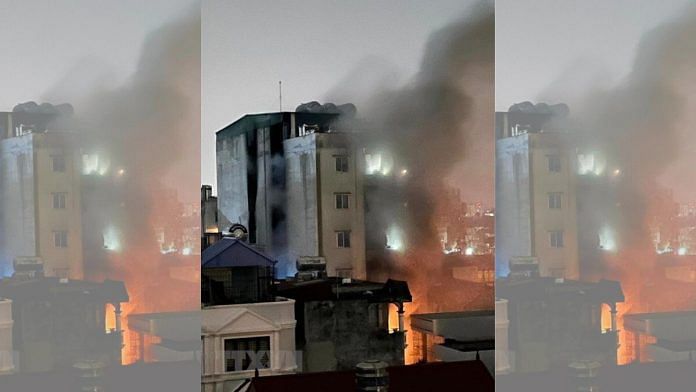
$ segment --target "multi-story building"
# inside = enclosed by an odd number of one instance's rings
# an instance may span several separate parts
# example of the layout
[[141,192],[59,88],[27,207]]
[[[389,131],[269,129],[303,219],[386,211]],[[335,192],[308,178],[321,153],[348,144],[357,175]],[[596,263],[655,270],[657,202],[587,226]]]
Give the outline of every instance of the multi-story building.
[[539,114],[537,119],[528,113],[497,113],[498,139],[496,143],[496,271],[499,276],[506,276],[509,271],[509,260],[515,257],[537,257],[540,275],[575,279],[579,278],[577,191],[577,153],[571,142],[571,135],[557,130],[543,128],[544,121],[550,116]]
[[329,275],[364,278],[366,273],[365,260],[365,223],[363,183],[365,156],[350,132],[339,131],[336,124],[340,114],[293,112],[279,112],[245,116],[221,130],[217,134],[218,215],[220,227],[229,227],[236,223],[248,228],[248,241],[281,261],[277,271],[283,276],[292,275],[295,261],[301,257],[325,257]]
[[16,257],[38,257],[43,260],[45,275],[80,279],[83,275],[81,196],[81,156],[76,145],[77,138],[74,132],[52,128],[55,115],[40,113],[0,113],[2,125],[0,129],[0,264],[5,275],[11,274],[11,267]]

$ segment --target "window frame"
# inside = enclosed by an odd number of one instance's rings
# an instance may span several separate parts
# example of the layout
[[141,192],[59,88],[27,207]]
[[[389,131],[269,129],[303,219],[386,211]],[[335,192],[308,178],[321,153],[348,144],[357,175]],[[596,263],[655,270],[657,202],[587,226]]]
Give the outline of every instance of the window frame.
[[348,173],[350,169],[349,159],[347,155],[336,155],[334,156],[335,160],[335,171],[341,173]]
[[563,209],[563,192],[549,192],[547,195],[548,207],[549,209],[558,210]]
[[[273,340],[271,335],[255,335],[253,336],[223,336],[221,340],[222,345],[223,361],[222,365],[224,373],[237,373],[251,371],[256,369],[250,368],[251,363],[245,366],[244,363],[244,359],[239,370],[237,370],[236,361],[233,365],[232,370],[228,367],[228,351],[226,347],[226,341],[232,341],[267,340],[268,344],[267,357],[267,363],[265,367],[259,367],[258,370],[273,369],[273,346]],[[263,351],[255,351],[258,357],[258,353]],[[236,358],[229,358],[229,360],[236,360]]]
[[351,231],[349,230],[339,230],[335,232],[336,234],[336,242],[337,248],[342,249],[347,249],[351,248]]
[[52,201],[52,205],[53,209],[58,210],[65,210],[67,207],[67,192],[52,192],[51,195]]
[[562,230],[550,230],[549,233],[549,244],[551,248],[557,249],[564,248],[565,245],[564,240],[564,231]]
[[51,155],[51,166],[52,172],[57,173],[65,173],[67,170],[67,163],[66,158],[64,154],[54,154],[56,155]]
[[54,246],[55,248],[64,249],[69,247],[69,234],[67,230],[54,230],[53,233],[53,240]]
[[350,209],[350,196],[351,194],[347,192],[338,192],[334,193],[334,202],[335,209],[341,210],[346,209]]
[[550,154],[546,156],[547,160],[547,168],[548,172],[553,173],[560,173],[562,170],[562,165],[561,156],[557,154]]

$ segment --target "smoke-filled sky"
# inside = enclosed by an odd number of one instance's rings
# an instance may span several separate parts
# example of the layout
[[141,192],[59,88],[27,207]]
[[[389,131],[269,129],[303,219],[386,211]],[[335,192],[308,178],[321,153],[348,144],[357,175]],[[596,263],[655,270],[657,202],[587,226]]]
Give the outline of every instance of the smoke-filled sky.
[[506,110],[512,104],[527,100],[550,100],[572,96],[591,86],[613,84],[628,74],[632,66],[637,47],[642,36],[661,23],[679,13],[690,0],[582,0],[496,0],[496,110]]
[[[58,2],[29,0],[25,1],[14,1],[2,0],[0,4],[0,47],[4,54],[0,66],[0,111],[9,111],[19,102],[31,101],[59,103],[68,102],[73,104],[77,116],[82,119],[103,116],[104,113],[85,113],[94,108],[94,94],[122,89],[137,75],[139,65],[148,61],[142,53],[145,44],[162,26],[192,12],[198,3],[194,0],[153,0],[145,2],[134,0],[113,1],[103,0],[66,0]],[[178,195],[194,202],[199,194],[193,187],[187,195],[180,191]],[[143,104],[143,110],[151,107]],[[161,74],[166,74],[167,70],[162,70]]]
[[[313,100],[342,102],[353,101],[361,113],[361,104],[383,89],[396,88],[412,79],[421,65],[426,43],[432,33],[452,22],[462,18],[476,1],[442,0],[431,2],[417,0],[351,1],[326,1],[312,0],[288,2],[266,1],[229,1],[212,0],[203,2],[202,89],[202,183],[215,185],[215,132],[247,113],[279,110],[278,81],[283,80],[283,110],[291,111],[300,103]],[[462,198],[492,204],[492,189],[483,178],[468,181],[478,186],[466,186],[464,179],[455,178],[462,186]],[[491,96],[493,86],[489,90],[469,93]],[[492,183],[493,170],[491,166],[488,178]]]
[[70,87],[87,89],[92,82],[98,81],[110,86],[118,85],[135,70],[146,35],[160,26],[179,15],[188,7],[196,2],[192,0],[150,0],[145,2],[137,0],[64,0],[55,2],[43,0],[0,0],[0,46],[3,56],[0,66],[0,83],[2,90],[0,97],[0,110],[11,110],[16,103],[32,100],[39,101],[46,99],[62,100],[56,90],[62,90],[68,80],[74,82],[81,75],[82,85]]
[[[691,180],[696,152],[696,136],[689,124],[693,123],[693,89],[678,88],[693,83],[696,73],[689,70],[695,59],[688,46],[693,39],[688,28],[690,21],[696,20],[696,7],[693,2],[685,0],[652,1],[648,0],[583,1],[561,0],[537,0],[532,8],[529,1],[498,0],[496,4],[496,110],[506,110],[511,104],[525,100],[568,103],[580,122],[612,123],[611,132],[617,133],[621,127],[627,130],[622,144],[616,148],[617,154],[629,155],[638,151],[638,145],[647,147],[637,157],[651,156],[650,174],[662,187],[671,191],[678,202],[696,202],[696,187]],[[607,113],[600,113],[606,95],[615,96],[616,107],[611,110],[616,121],[607,120]],[[638,114],[642,116],[653,115],[652,123],[630,124],[631,119],[639,122]],[[677,105],[690,105],[680,111]],[[618,97],[625,91],[625,98]]]

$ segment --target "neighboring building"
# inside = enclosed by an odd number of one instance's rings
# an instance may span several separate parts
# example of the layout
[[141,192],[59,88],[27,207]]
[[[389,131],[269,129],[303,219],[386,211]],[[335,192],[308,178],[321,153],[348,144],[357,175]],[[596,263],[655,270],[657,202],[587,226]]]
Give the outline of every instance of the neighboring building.
[[340,114],[289,112],[247,115],[217,132],[218,211],[219,227],[229,227],[234,224],[240,224],[248,229],[249,242],[280,259],[279,272],[282,276],[291,276],[294,262],[301,257],[326,257],[328,274],[364,279],[366,275],[365,256],[365,212],[363,191],[364,161],[362,150],[357,147],[352,133],[340,131],[335,127]]
[[[62,278],[30,278],[21,275],[0,280],[0,297],[12,299],[12,317],[14,321],[12,330],[14,350],[17,354],[15,365],[19,372],[43,372],[65,370],[80,362],[97,362],[107,366],[111,364],[121,365],[122,332],[120,324],[121,304],[130,301],[123,282],[107,280],[101,283],[73,280]],[[115,328],[107,330],[107,318],[116,320]],[[113,311],[113,315],[106,315],[108,303]]]
[[37,113],[0,113],[2,124],[0,128],[0,269],[0,274],[11,275],[11,267],[15,257],[39,257],[43,260],[45,275],[77,279],[83,278],[83,260],[81,202],[81,158],[77,144],[77,135],[73,132],[49,128],[55,116]]
[[460,361],[481,360],[493,376],[496,364],[495,359],[494,311],[490,311],[472,311],[420,314],[411,315],[410,319],[411,329],[419,338],[414,340],[416,350],[420,352],[420,358],[421,362],[442,361],[451,362]]
[[229,230],[229,227],[221,230],[219,225],[218,210],[218,200],[216,196],[213,196],[212,186],[208,185],[202,185],[201,190],[201,194],[200,217],[201,221],[200,225],[201,245],[203,249],[204,249],[213,244],[221,236],[221,232],[225,230]]
[[[390,280],[385,283],[379,283],[353,280],[344,278],[324,278],[312,280],[289,280],[280,283],[276,291],[281,296],[295,300],[295,313],[297,318],[296,341],[297,349],[302,351],[302,371],[307,372],[342,370],[348,370],[367,359],[383,361],[391,365],[404,365],[405,335],[403,308],[406,302],[411,302],[412,298],[406,282]],[[392,303],[396,307],[399,317],[399,325],[391,330],[389,324],[389,310]]]
[[696,356],[696,311],[675,311],[671,312],[625,314],[623,320],[624,329],[629,333],[625,343],[629,346],[626,350],[631,353],[630,362],[654,362],[693,361]]
[[201,315],[199,311],[184,311],[180,312],[140,313],[127,315],[128,328],[132,339],[137,341],[138,354],[137,361],[144,362],[178,362],[195,361],[200,358],[201,344],[198,338],[201,324]]
[[224,392],[233,391],[245,384],[258,371],[261,376],[296,372],[298,366],[295,356],[295,301],[276,296],[272,292],[274,261],[242,241],[230,238],[224,238],[202,251],[202,284],[201,288],[202,310],[201,338],[202,348],[202,386],[204,392]]
[[[498,276],[507,276],[510,259],[514,257],[537,257],[540,276],[574,279],[578,279],[580,275],[578,241],[578,225],[576,197],[576,154],[568,134],[556,131],[544,131],[543,128],[526,126],[524,132],[520,131],[521,125],[515,122],[517,113],[498,113],[498,120],[507,124],[496,143],[496,219],[495,226],[497,242],[496,247],[496,272]],[[529,122],[530,114],[525,113],[524,119]]]
[[604,365],[617,364],[618,333],[617,322],[617,303],[625,301],[619,282],[604,280],[594,283],[548,278],[509,278],[496,281],[496,296],[507,301],[509,365],[517,372],[541,372],[553,369],[566,369],[570,364],[580,361],[594,361]]

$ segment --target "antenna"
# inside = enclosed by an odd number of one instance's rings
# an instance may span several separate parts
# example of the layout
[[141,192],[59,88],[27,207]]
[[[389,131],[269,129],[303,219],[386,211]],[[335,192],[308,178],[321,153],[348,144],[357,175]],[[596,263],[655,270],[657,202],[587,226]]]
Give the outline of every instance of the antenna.
[[278,82],[279,88],[279,111],[282,112],[282,81],[280,81]]

